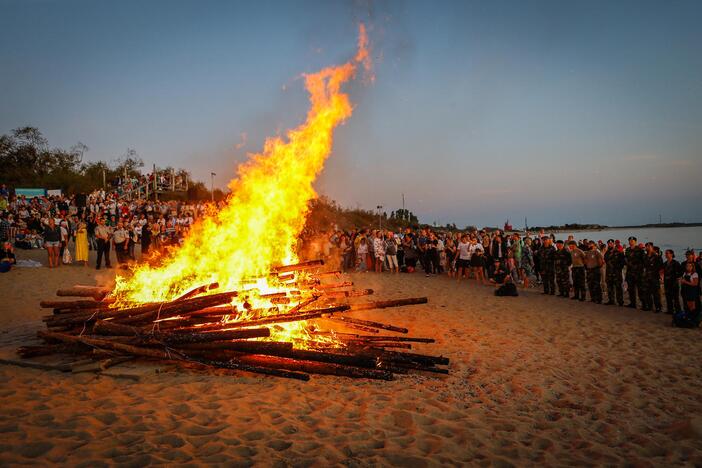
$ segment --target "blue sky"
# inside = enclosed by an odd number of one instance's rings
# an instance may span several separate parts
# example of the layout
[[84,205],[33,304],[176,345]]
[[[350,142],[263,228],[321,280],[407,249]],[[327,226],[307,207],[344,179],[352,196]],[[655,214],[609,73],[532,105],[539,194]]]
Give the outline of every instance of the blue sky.
[[217,185],[224,187],[248,152],[260,150],[264,138],[301,123],[308,107],[300,74],[348,59],[354,52],[358,20],[369,25],[377,78],[372,86],[354,84],[348,88],[356,109],[350,120],[337,130],[335,148],[317,185],[319,191],[347,206],[399,208],[404,192],[406,203],[424,222],[496,225],[508,218],[521,227],[525,215],[531,225],[573,222],[624,224],[675,220],[702,221],[702,2],[590,1],[371,2],[313,1],[157,1],[141,2],[0,0],[0,133],[25,125],[38,126],[54,146],[68,147],[80,140],[88,146],[87,159],[113,160],[133,147],[147,164],[182,166],[203,181],[216,171]]

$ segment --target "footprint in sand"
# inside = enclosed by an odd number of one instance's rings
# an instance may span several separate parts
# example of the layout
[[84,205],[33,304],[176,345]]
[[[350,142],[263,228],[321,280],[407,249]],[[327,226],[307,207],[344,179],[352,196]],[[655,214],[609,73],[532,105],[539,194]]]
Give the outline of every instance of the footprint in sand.
[[40,441],[38,442],[33,442],[24,444],[19,447],[18,451],[23,457],[30,458],[36,458],[45,454],[55,446],[51,443],[46,441]]
[[276,451],[283,451],[289,448],[292,444],[293,443],[286,440],[277,439],[274,439],[267,443],[267,446],[272,449]]

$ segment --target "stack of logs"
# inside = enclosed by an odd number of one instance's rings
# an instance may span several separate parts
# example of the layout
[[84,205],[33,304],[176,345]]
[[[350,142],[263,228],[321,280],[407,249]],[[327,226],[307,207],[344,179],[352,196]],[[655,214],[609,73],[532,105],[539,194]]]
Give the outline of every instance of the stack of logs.
[[[57,291],[57,295],[79,297],[83,299],[42,301],[41,306],[54,311],[43,319],[48,329],[37,334],[46,344],[21,347],[18,354],[24,358],[62,353],[118,361],[124,357],[166,360],[187,367],[223,368],[309,381],[309,373],[362,378],[391,380],[393,375],[414,372],[447,373],[448,358],[396,350],[411,349],[413,343],[433,343],[434,339],[392,335],[387,332],[405,335],[409,332],[403,327],[349,317],[346,313],[361,310],[381,309],[427,303],[424,297],[368,302],[342,303],[331,302],[339,299],[372,294],[372,290],[344,290],[353,284],[348,282],[324,284],[318,278],[338,276],[338,272],[306,275],[306,299],[295,298],[295,291],[268,294],[272,303],[288,304],[283,313],[255,315],[247,314],[245,319],[230,321],[225,319],[237,315],[237,310],[230,303],[241,294],[236,291],[215,292],[219,287],[216,283],[199,287],[169,302],[151,303],[127,308],[115,307],[107,289],[98,287],[78,286]],[[304,349],[295,348],[293,342],[271,340],[271,329],[279,324],[304,321],[311,339],[304,342]],[[292,279],[295,272],[321,266],[321,260],[279,267],[275,272],[278,279]],[[322,325],[342,327],[348,331],[324,330]],[[349,333],[362,330],[365,334]]]

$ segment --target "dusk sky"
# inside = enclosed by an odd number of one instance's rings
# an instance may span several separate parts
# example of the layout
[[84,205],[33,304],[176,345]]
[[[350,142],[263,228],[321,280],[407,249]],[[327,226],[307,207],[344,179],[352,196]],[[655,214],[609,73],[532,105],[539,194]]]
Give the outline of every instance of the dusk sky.
[[253,1],[80,1],[0,0],[0,134],[27,125],[38,127],[54,146],[68,148],[80,140],[90,148],[85,159],[113,161],[133,147],[149,168],[153,165],[182,167],[209,184],[209,173],[217,172],[216,186],[224,187],[248,152],[259,152],[265,137],[280,134],[304,121],[308,101],[300,75],[353,57],[359,20],[368,24],[376,78],[373,84],[357,82],[347,87],[355,107],[354,115],[336,131],[335,147],[317,189],[345,206],[371,208],[382,204],[387,212],[401,207],[402,197],[423,222],[500,226],[507,218],[520,228],[527,216],[530,226],[578,222],[617,225],[672,221],[702,222],[702,1],[443,1],[433,2]]

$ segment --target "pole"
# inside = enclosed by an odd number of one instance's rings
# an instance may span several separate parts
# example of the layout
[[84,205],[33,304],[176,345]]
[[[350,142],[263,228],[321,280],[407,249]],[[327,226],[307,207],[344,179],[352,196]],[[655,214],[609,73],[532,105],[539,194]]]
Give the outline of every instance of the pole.
[[103,190],[106,190],[106,173],[105,169],[102,170],[103,182]]
[[214,177],[217,175],[213,172],[211,172],[211,200],[213,204],[214,202]]
[[154,162],[153,167],[153,186],[155,201],[158,201],[158,193],[157,180],[156,167]]

